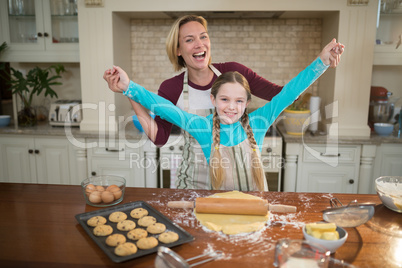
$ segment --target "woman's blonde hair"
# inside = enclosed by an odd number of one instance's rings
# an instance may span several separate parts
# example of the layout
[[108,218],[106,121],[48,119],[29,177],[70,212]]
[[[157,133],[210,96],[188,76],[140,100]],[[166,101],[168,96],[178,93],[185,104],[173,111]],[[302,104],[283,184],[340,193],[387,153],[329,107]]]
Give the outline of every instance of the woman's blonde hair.
[[[220,138],[220,120],[215,108],[213,119],[213,139],[214,153],[210,159],[210,176],[213,189],[218,191],[225,180],[225,172],[223,166],[223,161],[219,150]],[[258,153],[259,148],[254,137],[253,132],[249,123],[249,118],[246,110],[240,119],[240,121],[247,135],[248,140],[252,150],[251,159],[251,165],[253,180],[260,191],[264,191],[264,180],[265,178],[263,168],[260,157]],[[221,86],[226,83],[238,83],[246,90],[248,102],[251,98],[251,91],[248,82],[243,75],[237,72],[226,72],[217,78],[211,88],[211,93],[215,99]]]
[[[205,29],[208,33],[207,25],[207,21],[201,16],[193,15],[186,15],[177,19],[173,24],[168,35],[166,42],[166,51],[170,61],[173,66],[175,71],[180,71],[181,69],[186,67],[186,63],[181,56],[178,56],[179,40],[179,35],[180,27],[185,24],[189,22],[194,21],[200,23]],[[209,65],[211,62],[211,57],[209,60]]]

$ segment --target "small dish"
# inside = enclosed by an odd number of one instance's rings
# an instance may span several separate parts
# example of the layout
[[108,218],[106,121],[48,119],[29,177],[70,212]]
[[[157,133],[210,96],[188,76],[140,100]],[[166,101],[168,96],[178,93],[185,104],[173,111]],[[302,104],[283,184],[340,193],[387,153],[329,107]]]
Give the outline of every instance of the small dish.
[[329,240],[319,239],[307,234],[306,230],[306,226],[304,226],[303,229],[303,234],[306,240],[313,243],[320,245],[325,248],[329,250],[332,253],[336,252],[336,250],[344,244],[347,239],[348,235],[347,231],[341,227],[337,226],[336,231],[338,231],[339,235],[339,239],[337,240]]

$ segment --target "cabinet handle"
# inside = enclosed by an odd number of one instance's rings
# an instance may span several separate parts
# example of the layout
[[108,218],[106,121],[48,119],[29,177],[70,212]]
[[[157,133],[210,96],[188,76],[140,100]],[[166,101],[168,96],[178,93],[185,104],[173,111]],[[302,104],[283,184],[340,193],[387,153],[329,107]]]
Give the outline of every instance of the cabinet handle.
[[44,34],[44,37],[49,37],[49,35],[46,31]]
[[37,36],[40,37],[42,37],[43,36],[41,32],[38,32]]
[[94,171],[92,171],[91,174],[92,176],[96,176],[96,172]]
[[352,179],[350,179],[349,182],[350,184],[354,184],[354,180]]
[[[121,150],[117,149],[113,149],[105,148],[106,151],[111,152],[118,152]],[[124,148],[122,148],[121,151],[124,151]]]
[[336,154],[331,154],[321,153],[320,155],[324,157],[339,157],[342,155],[340,153]]
[[29,154],[33,154],[33,150],[31,149],[29,149],[28,152]]
[[174,150],[174,146],[170,146],[169,148],[172,152]]
[[36,153],[34,154],[39,154],[40,152],[40,151],[36,149],[34,152]]
[[184,147],[182,146],[181,146],[178,148],[182,151]]

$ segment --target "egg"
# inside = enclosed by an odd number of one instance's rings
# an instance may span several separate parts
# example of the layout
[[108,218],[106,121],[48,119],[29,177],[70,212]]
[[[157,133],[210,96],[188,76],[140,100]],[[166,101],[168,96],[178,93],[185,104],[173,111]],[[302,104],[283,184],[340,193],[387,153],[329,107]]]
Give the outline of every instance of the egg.
[[97,191],[92,192],[89,196],[89,201],[92,203],[97,204],[101,202],[102,200],[101,196],[101,192]]
[[108,191],[109,191],[113,188],[120,188],[116,185],[114,184],[109,186],[105,189]]
[[104,203],[110,203],[114,201],[114,197],[113,193],[110,193],[112,192],[105,190],[107,191],[102,192],[101,194],[101,198]]
[[122,194],[122,192],[120,188],[118,187],[114,187],[109,190],[114,196],[115,201],[116,200],[120,198],[121,198]]
[[89,198],[89,196],[93,191],[96,191],[96,187],[92,184],[88,184],[85,189],[86,194]]
[[105,191],[105,188],[103,186],[99,185],[97,185],[96,188],[97,191],[101,192]]

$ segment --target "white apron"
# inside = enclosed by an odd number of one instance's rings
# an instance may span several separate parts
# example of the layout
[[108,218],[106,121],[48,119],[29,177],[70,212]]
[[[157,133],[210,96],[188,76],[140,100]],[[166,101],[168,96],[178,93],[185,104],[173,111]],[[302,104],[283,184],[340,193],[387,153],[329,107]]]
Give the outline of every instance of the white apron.
[[[209,173],[209,167],[200,145],[187,131],[181,130],[185,140],[183,151],[183,158],[177,169],[176,187],[180,189],[212,189]],[[220,145],[221,155],[230,159],[231,166],[226,169],[226,179],[221,188],[227,190],[250,191],[259,191],[253,181],[250,165],[250,156],[251,148],[247,139],[236,146],[228,147]],[[183,91],[177,103],[178,107],[191,113],[205,117],[214,112],[214,107],[210,100],[210,88],[207,93],[198,91],[188,86],[188,74],[186,70],[184,77]],[[222,75],[214,66],[210,65],[210,69],[218,76]],[[268,191],[267,181],[264,176],[264,191]],[[200,106],[193,107],[195,100]],[[192,103],[192,107],[197,109],[189,109],[189,103]],[[215,149],[211,148],[211,157]]]

